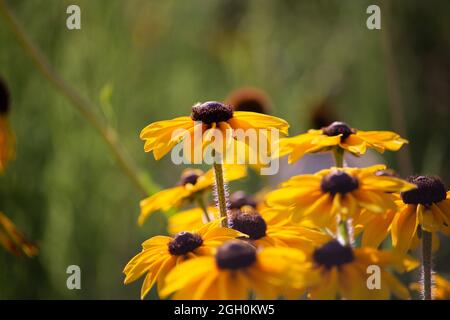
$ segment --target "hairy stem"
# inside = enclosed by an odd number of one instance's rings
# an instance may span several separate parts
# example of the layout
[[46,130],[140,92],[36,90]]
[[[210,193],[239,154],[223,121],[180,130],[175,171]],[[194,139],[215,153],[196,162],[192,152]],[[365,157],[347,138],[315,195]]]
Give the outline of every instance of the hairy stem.
[[110,151],[114,156],[119,166],[126,175],[141,193],[146,196],[157,191],[160,188],[147,176],[145,181],[139,171],[118,140],[116,132],[107,124],[105,120],[99,117],[93,110],[99,109],[93,103],[83,97],[58,74],[43,55],[36,45],[33,43],[6,4],[4,0],[0,0],[0,13],[3,17],[6,24],[12,31],[18,42],[41,74],[52,84],[54,88],[67,98],[70,102],[81,114],[98,132],[108,146]]
[[214,167],[216,187],[218,207],[219,207],[220,216],[222,219],[222,226],[224,227],[228,227],[227,214],[227,203],[225,186],[224,181],[222,164],[215,162],[214,161],[213,167]]
[[348,222],[345,220],[340,219],[338,222],[338,236],[343,244],[349,246],[352,244],[351,238],[351,234],[349,228]]
[[423,291],[423,300],[432,300],[432,233],[422,230],[422,269]]

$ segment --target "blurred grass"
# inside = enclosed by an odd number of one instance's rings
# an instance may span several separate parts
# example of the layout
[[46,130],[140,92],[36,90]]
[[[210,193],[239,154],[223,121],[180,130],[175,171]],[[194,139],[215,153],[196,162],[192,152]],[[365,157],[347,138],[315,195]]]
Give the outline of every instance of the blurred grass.
[[[191,105],[197,101],[222,100],[232,89],[249,85],[260,87],[267,92],[274,104],[273,113],[288,120],[291,125],[291,136],[309,128],[311,107],[333,92],[332,104],[340,119],[364,130],[392,130],[395,126],[391,119],[386,79],[386,69],[381,42],[381,31],[370,31],[365,27],[366,9],[373,1],[274,1],[172,1],[47,1],[6,1],[31,37],[62,76],[82,94],[97,104],[119,133],[120,139],[138,164],[162,186],[172,186],[182,168],[172,165],[167,157],[158,162],[143,152],[143,145],[138,136],[141,129],[150,122],[187,114]],[[0,298],[138,298],[140,283],[124,287],[121,271],[128,260],[138,251],[141,242],[152,235],[165,232],[165,217],[158,213],[141,228],[137,226],[139,194],[119,169],[99,136],[57,91],[44,80],[21,49],[5,24],[0,19],[0,75],[6,79],[12,94],[12,123],[18,139],[17,158],[0,179],[0,206],[31,239],[36,239],[41,247],[40,256],[31,260],[14,258],[0,250]],[[450,185],[448,128],[449,116],[449,6],[447,1],[431,1],[433,5],[403,0],[392,5],[392,35],[394,57],[400,74],[400,82],[414,171],[438,174]],[[67,291],[65,270],[70,263],[80,265],[82,272],[82,291]],[[70,31],[65,28],[66,9],[69,4],[79,4],[82,14],[82,30]],[[448,272],[447,239],[437,260],[437,269]],[[256,176],[235,185],[254,191],[262,184]],[[386,154],[385,159],[395,168],[402,166],[393,154]]]

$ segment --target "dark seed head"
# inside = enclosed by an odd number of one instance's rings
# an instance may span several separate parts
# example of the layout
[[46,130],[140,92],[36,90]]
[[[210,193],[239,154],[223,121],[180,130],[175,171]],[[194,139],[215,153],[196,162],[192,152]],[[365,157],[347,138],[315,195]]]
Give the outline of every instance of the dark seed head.
[[341,142],[345,141],[350,135],[355,133],[356,131],[348,126],[346,123],[342,122],[333,122],[332,124],[322,129],[323,134],[327,135],[328,136],[336,136],[341,134]]
[[213,101],[208,101],[210,102],[199,103],[193,106],[192,109],[191,118],[195,121],[200,121],[205,124],[209,125],[213,123],[225,122],[233,117],[233,112],[231,107],[222,103]]
[[8,113],[10,108],[10,98],[8,89],[5,82],[0,78],[0,115],[3,115]]
[[252,245],[247,242],[242,241],[238,240],[233,240],[226,243],[219,247],[215,256],[217,266],[221,269],[228,269],[235,270],[248,267],[255,263],[256,259],[256,248]]
[[351,247],[347,246],[343,246],[340,242],[336,240],[332,240],[321,247],[315,250],[313,254],[313,259],[316,264],[324,267],[330,269],[335,266],[340,266],[352,262],[354,259],[354,255]]
[[179,185],[183,185],[190,184],[195,185],[198,179],[203,173],[203,171],[196,169],[187,169],[182,173],[181,178],[178,184]]
[[265,236],[267,229],[267,225],[265,221],[262,217],[257,211],[250,207],[243,207],[244,211],[237,209],[230,211],[228,220],[230,228],[234,229],[243,233],[247,234],[251,240],[256,240],[261,238]]
[[343,171],[335,171],[322,178],[321,185],[321,190],[326,193],[331,193],[329,194],[335,195],[339,193],[343,195],[347,193],[357,189],[359,185],[358,180],[354,177],[350,176],[350,175]]
[[191,252],[202,245],[203,241],[201,237],[197,234],[192,233],[188,232],[181,232],[176,234],[172,241],[169,242],[168,247],[170,254],[178,256],[187,254],[187,253]]
[[417,185],[417,189],[415,189],[401,193],[402,200],[406,204],[416,204],[431,205],[432,203],[436,203],[446,199],[446,188],[444,184],[440,178],[435,176],[413,176],[406,179],[411,183]]
[[256,208],[257,204],[253,196],[249,195],[242,191],[235,191],[230,197],[230,203],[229,208],[232,209],[239,209],[244,206],[250,206],[254,208]]

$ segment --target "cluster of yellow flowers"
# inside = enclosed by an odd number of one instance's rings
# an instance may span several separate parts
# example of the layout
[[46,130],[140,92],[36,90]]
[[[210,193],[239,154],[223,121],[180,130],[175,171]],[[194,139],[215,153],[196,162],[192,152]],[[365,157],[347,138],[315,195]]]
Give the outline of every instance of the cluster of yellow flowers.
[[[406,254],[422,240],[425,283],[431,275],[431,250],[438,248],[436,233],[450,234],[450,196],[439,178],[430,176],[416,176],[403,180],[382,164],[360,169],[344,167],[344,152],[361,157],[369,148],[382,153],[386,150],[397,151],[407,142],[395,133],[386,131],[363,131],[352,128],[341,122],[334,122],[329,126],[290,138],[282,137],[279,141],[279,156],[288,156],[289,162],[295,162],[307,153],[334,152],[336,166],[316,173],[294,176],[280,185],[278,189],[252,196],[239,191],[228,196],[223,184],[244,177],[247,169],[242,165],[214,163],[213,168],[206,172],[196,169],[186,169],[175,187],[154,194],[141,202],[140,225],[155,211],[176,209],[194,202],[197,206],[169,217],[169,231],[173,236],[156,236],[142,243],[142,251],[129,261],[124,270],[126,285],[145,275],[140,297],[145,298],[156,282],[160,298],[187,299],[245,299],[252,298],[273,299],[277,298],[294,299],[389,299],[392,295],[402,299],[410,298],[409,290],[394,276],[393,272],[407,272],[417,267],[420,263]],[[181,128],[190,133],[199,125],[203,132],[214,127],[219,130],[256,129],[275,129],[287,134],[288,123],[281,119],[260,113],[233,110],[231,106],[216,101],[194,105],[191,116],[153,123],[142,130],[141,138],[145,140],[145,151],[153,153],[158,160],[186,137],[172,133]],[[368,270],[369,266],[378,266],[380,274],[379,284],[375,287],[368,285]],[[206,198],[215,188],[217,205],[208,205]],[[386,251],[378,248],[390,236],[392,250]],[[422,285],[414,284],[411,288],[416,289]],[[425,285],[424,291],[432,291]]]

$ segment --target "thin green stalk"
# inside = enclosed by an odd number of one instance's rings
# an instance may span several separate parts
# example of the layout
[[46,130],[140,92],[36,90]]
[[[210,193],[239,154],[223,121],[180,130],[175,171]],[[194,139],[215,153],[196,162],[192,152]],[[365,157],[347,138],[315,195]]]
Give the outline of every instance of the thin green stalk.
[[57,90],[68,99],[71,103],[82,115],[99,133],[108,146],[110,151],[114,156],[119,166],[122,170],[141,193],[146,196],[159,190],[159,187],[147,176],[144,182],[143,175],[139,171],[118,140],[116,132],[107,124],[105,120],[99,117],[94,111],[99,109],[92,103],[83,97],[66,82],[54,69],[43,55],[36,45],[33,43],[6,4],[4,0],[0,0],[0,13],[3,17],[6,24],[11,30],[19,43],[25,52],[31,59],[38,70],[54,87]]
[[432,233],[422,230],[422,269],[423,291],[423,300],[432,300]]
[[335,162],[335,166],[338,167],[344,167],[344,149],[340,148],[341,147],[337,147],[333,149],[333,153]]
[[222,219],[222,226],[224,227],[228,227],[227,214],[227,203],[225,186],[224,181],[222,164],[215,162],[214,162],[213,166],[214,168],[216,185],[217,199],[218,206],[219,208],[220,216]]
[[204,200],[203,195],[197,195],[196,197],[196,201],[198,205],[202,210],[203,211],[203,215],[205,219],[206,222],[210,222],[211,220],[208,212],[207,207]]

